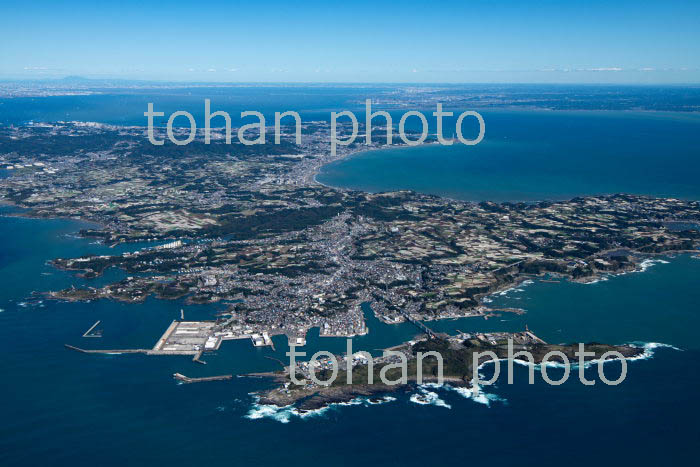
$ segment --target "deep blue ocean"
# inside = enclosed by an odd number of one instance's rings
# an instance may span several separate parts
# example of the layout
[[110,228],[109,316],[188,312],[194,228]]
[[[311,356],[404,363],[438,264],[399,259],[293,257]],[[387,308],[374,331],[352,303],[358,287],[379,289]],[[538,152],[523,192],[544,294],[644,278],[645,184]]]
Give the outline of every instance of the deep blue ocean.
[[[700,260],[688,254],[647,263],[646,271],[618,276],[592,284],[532,282],[493,297],[493,305],[522,307],[528,312],[521,316],[507,314],[487,320],[472,318],[430,323],[437,331],[522,330],[525,325],[548,342],[636,342],[648,348],[648,358],[629,362],[627,379],[620,386],[582,386],[573,371],[567,383],[553,388],[536,373],[535,385],[527,385],[527,368],[515,366],[515,384],[507,385],[504,375],[477,400],[450,389],[427,387],[400,391],[381,405],[363,401],[301,416],[290,411],[257,406],[251,392],[268,386],[264,380],[235,378],[231,381],[184,385],[172,379],[174,371],[193,376],[272,370],[278,365],[264,356],[285,359],[286,339],[275,338],[277,351],[253,348],[248,341],[228,341],[202,365],[193,364],[189,357],[156,357],[137,355],[86,355],[66,350],[62,344],[107,348],[150,347],[184,307],[186,319],[211,319],[224,305],[188,306],[182,303],[152,300],[136,305],[102,301],[82,304],[47,301],[32,293],[87,283],[93,285],[119,279],[124,273],[110,269],[104,277],[88,282],[46,265],[51,258],[89,254],[108,254],[148,246],[143,244],[110,248],[75,236],[84,223],[73,220],[38,220],[11,216],[17,209],[3,206],[0,210],[0,346],[2,353],[0,396],[0,465],[186,465],[212,463],[272,465],[432,465],[442,462],[479,463],[490,465],[693,465],[699,432],[700,346]],[[392,149],[358,156],[326,168],[324,183],[376,191],[410,188],[466,199],[516,199],[561,198],[578,194],[623,191],[699,199],[697,139],[700,119],[682,114],[561,112],[484,112],[488,131],[483,147]],[[353,349],[375,350],[405,341],[417,332],[411,324],[383,325],[365,308],[370,334],[353,339]],[[33,118],[75,111],[76,101],[48,98],[34,102]],[[345,339],[319,337],[317,331],[309,336],[306,352],[345,350]],[[88,120],[116,122],[119,109],[107,105]],[[97,320],[102,320],[103,339],[84,339],[79,336]],[[611,379],[619,374],[619,363],[607,363],[604,369]],[[96,102],[82,96],[77,102],[93,109],[101,106],[98,96]],[[428,394],[431,404],[419,404],[410,399],[417,393]],[[596,367],[586,369],[587,378],[599,380]],[[563,370],[549,369],[550,377],[556,378]],[[335,97],[325,103],[332,109]]]
[[[324,184],[373,192],[407,189],[470,201],[530,201],[546,199],[566,199],[581,195],[620,193],[628,193],[700,199],[700,160],[696,136],[700,128],[700,114],[627,111],[555,111],[483,110],[486,132],[485,139],[477,145],[397,147],[364,152],[326,166],[316,179]],[[445,135],[452,136],[453,122],[446,119]]]

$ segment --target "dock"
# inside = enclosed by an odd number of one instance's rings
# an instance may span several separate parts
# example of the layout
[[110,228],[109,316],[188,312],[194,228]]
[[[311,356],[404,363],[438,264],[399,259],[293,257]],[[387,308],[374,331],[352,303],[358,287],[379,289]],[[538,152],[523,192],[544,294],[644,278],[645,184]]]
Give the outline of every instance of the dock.
[[195,356],[195,361],[202,363],[198,358],[203,352],[217,350],[221,343],[221,338],[213,335],[213,330],[216,323],[213,321],[179,321],[173,320],[169,326],[151,350],[150,354],[155,355],[190,355]]
[[306,340],[305,335],[300,336],[288,335],[287,334],[288,345],[290,348],[294,346],[298,347],[307,345],[306,344]]
[[82,349],[71,345],[65,344],[68,349],[84,353],[120,354],[131,353],[140,353],[150,355],[187,355],[194,356],[193,360],[198,363],[206,363],[199,358],[203,352],[217,350],[221,342],[221,338],[212,336],[215,321],[189,322],[173,320],[152,349],[112,349],[106,350],[98,349],[92,350]]
[[275,347],[270,335],[266,332],[262,332],[261,334],[257,333],[250,334],[250,337],[254,347],[270,346],[274,352]]
[[540,344],[546,344],[546,342],[535,335],[530,331],[526,329],[525,334],[526,335],[537,343]]
[[[221,331],[221,324],[214,321],[183,321],[173,320],[162,335],[151,349],[98,349],[90,350],[77,347],[68,344],[64,344],[66,348],[83,353],[119,354],[138,353],[149,355],[185,355],[192,356],[193,363],[206,364],[201,358],[204,353],[218,350],[224,340],[239,339],[251,339],[254,346],[259,347],[270,346],[274,352],[275,346],[270,334],[265,331],[258,333],[245,332],[237,334]],[[97,321],[93,326],[84,333],[82,337],[100,337],[93,333],[101,321]],[[304,344],[305,340],[301,338]]]
[[192,360],[193,362],[201,364],[206,364],[206,361],[201,360],[201,355],[202,357],[203,350],[199,350],[194,356]]
[[162,348],[166,342],[167,340],[175,329],[177,327],[178,323],[177,321],[173,320],[169,326],[161,337],[156,343],[153,348],[153,350],[158,350]]

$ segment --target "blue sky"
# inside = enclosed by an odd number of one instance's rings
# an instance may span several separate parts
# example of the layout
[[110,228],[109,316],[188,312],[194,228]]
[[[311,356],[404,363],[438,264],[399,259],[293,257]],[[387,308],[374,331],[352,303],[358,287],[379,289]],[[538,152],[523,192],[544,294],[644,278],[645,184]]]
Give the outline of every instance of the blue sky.
[[76,75],[114,78],[230,82],[451,82],[676,83],[700,83],[700,1],[615,1],[491,0],[372,2],[269,1],[265,2],[116,2],[109,6],[85,1],[4,1],[0,3],[0,78],[48,78]]

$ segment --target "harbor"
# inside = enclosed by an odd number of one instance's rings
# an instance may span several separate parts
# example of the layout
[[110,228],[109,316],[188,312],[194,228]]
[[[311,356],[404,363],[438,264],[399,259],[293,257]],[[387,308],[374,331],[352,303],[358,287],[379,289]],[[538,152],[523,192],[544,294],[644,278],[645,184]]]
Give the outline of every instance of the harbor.
[[[114,354],[137,353],[149,355],[185,355],[192,356],[195,363],[205,364],[201,357],[204,353],[218,350],[224,340],[249,339],[254,347],[271,347],[274,352],[275,347],[270,335],[267,331],[253,332],[249,330],[237,334],[229,331],[220,331],[221,325],[216,321],[183,321],[173,320],[151,349],[138,348],[134,349],[86,349],[64,343],[65,348],[83,353],[102,354]],[[101,337],[101,330],[95,330],[100,323],[98,319],[81,337]],[[296,343],[305,343],[305,338],[296,338]],[[181,313],[181,317],[185,314]]]

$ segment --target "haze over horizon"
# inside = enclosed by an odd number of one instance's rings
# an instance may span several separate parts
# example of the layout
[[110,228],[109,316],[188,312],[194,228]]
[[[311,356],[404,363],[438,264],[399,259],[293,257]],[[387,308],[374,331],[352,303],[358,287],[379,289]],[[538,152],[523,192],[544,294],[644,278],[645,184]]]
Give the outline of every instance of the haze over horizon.
[[0,37],[5,46],[0,58],[0,79],[46,79],[77,75],[91,78],[230,83],[261,82],[369,83],[525,83],[700,84],[700,3],[680,0],[641,3],[625,0],[611,4],[598,0],[585,3],[547,1],[532,2],[478,0],[467,3],[451,1],[433,7],[411,1],[391,6],[362,1],[337,5],[313,1],[301,5],[271,0],[263,9],[257,5],[214,1],[202,6],[179,1],[158,5],[145,5],[128,0],[117,5],[99,5],[77,0],[60,9],[52,2],[37,1],[30,10],[5,1],[0,9],[4,22]]

